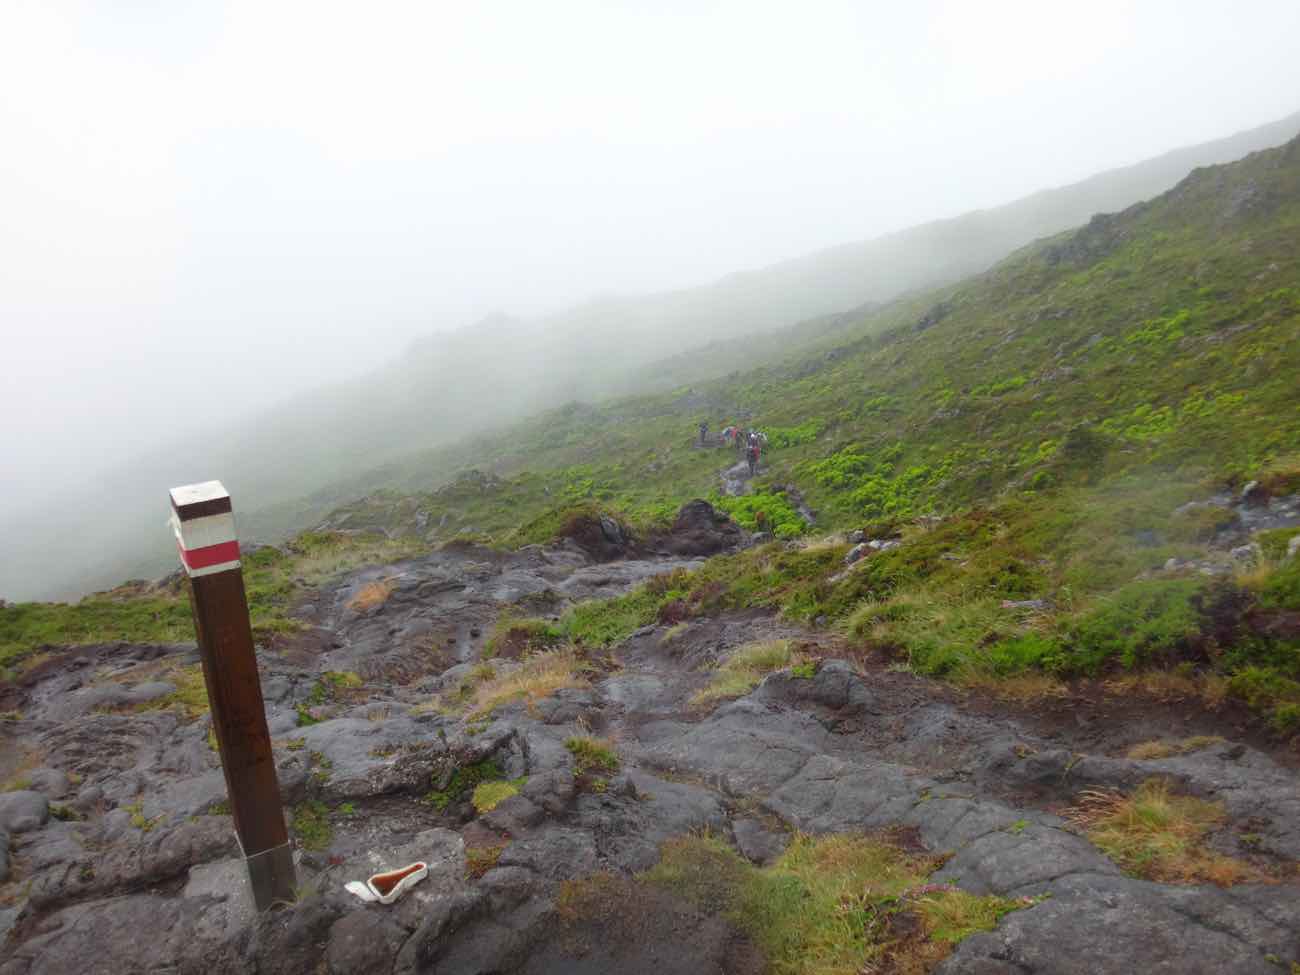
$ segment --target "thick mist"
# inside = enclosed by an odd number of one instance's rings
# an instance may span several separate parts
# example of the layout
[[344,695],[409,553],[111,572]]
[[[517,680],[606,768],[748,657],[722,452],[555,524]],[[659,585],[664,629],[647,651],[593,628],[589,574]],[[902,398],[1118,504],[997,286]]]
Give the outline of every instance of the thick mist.
[[861,5],[496,5],[483,9],[421,4],[30,5],[6,11],[0,38],[0,213],[0,311],[7,369],[0,393],[0,597],[61,597],[165,565],[164,491],[174,483],[222,476],[245,509],[315,510],[295,501],[395,457],[559,403],[653,386],[653,362],[714,340],[730,341],[979,270],[1025,242],[1167,188],[1190,169],[1292,136],[1280,131],[1058,196],[899,235],[900,229],[986,207],[1268,122],[1298,107],[1300,7],[1278,2],[1224,8],[1206,3],[1097,4],[1064,12],[1032,4],[914,4],[904,11]]

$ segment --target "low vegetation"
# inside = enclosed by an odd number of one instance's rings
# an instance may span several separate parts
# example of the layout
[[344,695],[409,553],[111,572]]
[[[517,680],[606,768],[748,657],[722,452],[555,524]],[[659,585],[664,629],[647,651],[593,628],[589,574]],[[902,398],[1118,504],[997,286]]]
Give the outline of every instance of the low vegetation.
[[497,781],[483,782],[474,788],[471,801],[476,811],[480,814],[489,812],[503,801],[519,793],[520,783],[516,781],[509,781],[499,780]]
[[573,757],[575,772],[580,775],[613,773],[619,769],[620,762],[613,743],[606,739],[589,736],[574,736],[566,739],[565,746]]
[[471,846],[466,849],[466,868],[469,878],[477,880],[483,877],[487,872],[495,867],[506,846],[505,842],[486,846]]
[[1128,758],[1139,760],[1154,760],[1192,753],[1225,742],[1221,736],[1202,735],[1180,740],[1159,740],[1140,743],[1130,748],[1127,753]]
[[485,660],[497,657],[518,658],[532,653],[553,649],[563,643],[566,635],[563,628],[547,620],[518,617],[505,613],[497,622],[484,646],[482,655]]
[[476,763],[463,766],[455,770],[443,788],[430,790],[424,797],[424,801],[441,812],[468,795],[472,796],[479,787],[487,783],[504,782],[506,776],[498,764],[489,759]]
[[522,661],[517,668],[499,675],[492,666],[484,666],[458,693],[455,699],[444,702],[444,707],[464,712],[471,721],[486,719],[496,708],[520,700],[529,706],[563,688],[588,686],[584,675],[589,665],[571,650],[564,649],[534,655]]
[[[986,273],[852,315],[832,328],[810,324],[789,330],[769,364],[708,379],[695,370],[674,389],[597,405],[571,404],[517,425],[356,476],[363,499],[345,508],[350,524],[369,533],[306,532],[281,548],[261,548],[244,558],[250,605],[260,640],[297,628],[286,612],[298,594],[343,569],[392,560],[456,538],[510,546],[553,540],[603,517],[640,536],[663,529],[686,499],[709,496],[747,528],[770,531],[778,540],[608,601],[575,607],[560,620],[504,623],[493,649],[521,640],[520,656],[608,647],[650,622],[676,623],[725,609],[764,606],[802,623],[839,628],[859,649],[919,673],[1025,696],[1083,675],[1135,690],[1182,681],[1249,703],[1282,735],[1300,729],[1300,638],[1277,620],[1300,611],[1300,559],[1286,557],[1294,527],[1258,533],[1259,558],[1226,564],[1225,533],[1241,530],[1237,514],[1210,498],[1255,481],[1266,496],[1300,489],[1300,420],[1293,379],[1299,371],[1300,165],[1281,148],[1194,174],[1176,191],[1103,221],[1027,247]],[[133,585],[70,605],[25,604],[0,608],[0,665],[13,675],[48,647],[110,639],[188,640],[191,631],[183,584],[161,589]],[[715,430],[737,419],[769,431],[770,443],[752,494],[717,496],[718,474],[735,453],[690,447],[705,401]],[[794,491],[816,512],[818,532],[853,529],[901,543],[845,568],[846,544],[805,544]],[[442,470],[455,473],[432,493],[406,490]],[[1234,211],[1231,194],[1245,189],[1268,205]],[[356,596],[364,603],[387,595],[382,579]]]
[[354,672],[326,671],[320,675],[308,696],[308,705],[314,707],[347,700],[350,692],[356,691],[362,687],[363,682],[360,676]]
[[176,642],[193,638],[193,622],[187,600],[169,595],[124,594],[92,595],[76,603],[24,603],[0,606],[0,679],[17,674],[20,662],[36,653],[39,648],[113,641],[150,642]]
[[775,640],[748,644],[738,648],[716,669],[708,686],[695,693],[691,699],[692,705],[701,706],[717,701],[743,696],[753,689],[767,674],[789,666],[793,658],[790,640]]
[[1110,791],[1085,791],[1069,811],[1067,817],[1086,831],[1087,837],[1132,876],[1169,883],[1212,883],[1225,886],[1261,878],[1249,865],[1211,850],[1204,842],[1208,833],[1226,820],[1222,804],[1173,793],[1166,781],[1151,779],[1127,796]]
[[[179,579],[156,585],[136,581],[73,603],[24,603],[0,605],[0,679],[16,677],[45,648],[118,641],[141,643],[169,643],[193,641],[194,633],[186,580]],[[254,636],[261,643],[298,630],[301,624],[286,615],[296,596],[345,571],[368,564],[391,561],[418,552],[424,547],[409,539],[392,540],[382,534],[349,534],[312,530],[299,535],[281,547],[262,546],[243,553],[241,559]]]
[[329,809],[325,804],[317,800],[308,800],[294,807],[290,821],[290,827],[298,845],[303,849],[311,851],[319,851],[327,849],[333,840],[333,827],[329,818]]
[[1003,915],[1034,902],[977,896],[927,880],[939,862],[935,858],[908,852],[885,837],[837,835],[815,838],[797,834],[784,854],[770,868],[754,868],[721,840],[708,836],[686,837],[665,842],[660,863],[642,876],[643,882],[669,891],[706,911],[719,913],[746,933],[762,951],[776,975],[856,975],[868,971],[925,972],[945,956],[957,942],[978,931],[992,930]]

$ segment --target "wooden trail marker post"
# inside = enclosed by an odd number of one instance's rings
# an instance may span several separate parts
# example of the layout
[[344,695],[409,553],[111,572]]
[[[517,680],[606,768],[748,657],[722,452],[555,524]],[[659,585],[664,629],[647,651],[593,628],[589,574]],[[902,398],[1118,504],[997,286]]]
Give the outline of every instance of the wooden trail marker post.
[[231,500],[219,480],[171,489],[172,522],[183,566],[190,580],[192,608],[212,717],[238,840],[246,863],[256,909],[265,910],[278,901],[292,901],[296,885],[295,872],[284,819],[257,666]]

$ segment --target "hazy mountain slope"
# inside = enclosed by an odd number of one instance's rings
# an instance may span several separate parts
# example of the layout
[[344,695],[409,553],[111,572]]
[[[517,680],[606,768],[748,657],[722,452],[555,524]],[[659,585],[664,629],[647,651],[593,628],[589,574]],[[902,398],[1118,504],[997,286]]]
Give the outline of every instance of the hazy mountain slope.
[[418,478],[473,464],[504,480],[468,479],[436,492],[400,499],[382,494],[346,507],[349,523],[415,531],[417,511],[445,537],[462,527],[510,539],[520,522],[571,501],[596,500],[641,520],[716,487],[727,454],[689,448],[697,418],[750,418],[773,435],[770,483],[793,484],[814,504],[822,526],[833,527],[986,501],[1009,486],[1044,488],[1067,476],[1084,441],[1096,474],[1220,482],[1251,475],[1300,453],[1300,139],[1234,164],[1195,171],[1171,192],[1027,248],[981,276],[863,313],[854,324],[769,367],[667,394],[620,400],[598,407],[571,406],[491,436],[393,464],[353,481],[405,486]]
[[[254,524],[270,534],[300,523],[284,515],[308,510],[294,500],[318,490],[333,501],[381,482],[357,480],[357,473],[433,445],[490,429],[567,401],[664,388],[667,381],[695,381],[753,365],[762,355],[783,353],[804,334],[737,341],[789,323],[892,297],[983,269],[1019,245],[1083,221],[1095,211],[1116,209],[1169,187],[1190,168],[1281,141],[1300,130],[1299,115],[1262,128],[1165,156],[1006,205],[723,279],[711,285],[658,295],[601,300],[535,323],[501,318],[418,344],[390,366],[361,379],[305,395],[240,426],[206,437],[203,452],[172,444],[93,484],[94,503],[79,493],[60,500],[64,514],[57,520],[41,512],[2,528],[7,557],[0,569],[0,593],[15,597],[65,595],[135,574],[154,575],[171,563],[170,541],[159,525],[163,493],[170,484],[221,476],[247,509],[262,511]],[[113,499],[112,519],[99,518],[104,497]],[[667,370],[651,365],[673,355],[679,360]],[[74,514],[95,510],[95,526]],[[447,472],[425,468],[434,483]]]
[[[338,570],[460,537],[518,546],[591,528],[595,511],[623,520],[642,539],[653,537],[687,499],[705,495],[744,526],[783,538],[858,529],[880,545],[850,569],[845,533],[808,545],[763,545],[711,561],[689,580],[688,613],[767,607],[820,631],[831,626],[919,672],[995,683],[1012,674],[1095,675],[1153,668],[1188,682],[1180,692],[1195,696],[1198,667],[1217,703],[1230,693],[1283,731],[1300,729],[1300,558],[1289,556],[1300,528],[1300,155],[1300,139],[1233,164],[1197,170],[1167,194],[1028,247],[978,277],[862,312],[855,321],[808,325],[811,342],[776,364],[665,393],[555,409],[532,420],[366,473],[352,483],[401,483],[403,478],[452,481],[430,492],[374,492],[330,514],[325,528],[249,559],[255,618],[268,634],[299,630],[286,613]],[[173,589],[130,588],[71,606],[22,604],[0,609],[0,648],[19,661],[47,644],[170,637],[183,623],[183,601]],[[730,448],[695,440],[699,417],[757,423],[771,439],[757,480],[728,472],[736,459]],[[611,611],[628,630],[657,617],[657,602],[624,617],[616,601]]]

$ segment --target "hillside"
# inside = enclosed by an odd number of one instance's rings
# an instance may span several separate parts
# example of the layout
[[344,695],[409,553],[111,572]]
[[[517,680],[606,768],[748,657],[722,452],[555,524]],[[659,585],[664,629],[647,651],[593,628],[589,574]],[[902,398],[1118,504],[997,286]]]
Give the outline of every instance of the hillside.
[[[640,519],[718,487],[716,454],[686,448],[698,419],[711,418],[715,432],[732,419],[746,419],[773,435],[768,483],[795,483],[819,512],[818,525],[835,529],[868,519],[949,510],[994,496],[1008,485],[1043,487],[1059,479],[1063,443],[1074,428],[1089,427],[1105,442],[1109,477],[1151,470],[1196,472],[1195,476],[1235,480],[1295,451],[1299,419],[1295,411],[1297,211],[1293,140],[1285,150],[1255,155],[1239,164],[1196,171],[1168,194],[1033,246],[962,285],[908,296],[797,344],[799,352],[771,366],[663,394],[625,399],[596,407],[575,404],[523,424],[366,473],[348,485],[387,484],[400,489],[463,467],[492,472],[492,487],[475,480],[401,502],[405,508],[506,539],[518,522],[567,498],[596,498]],[[381,517],[386,501],[380,496],[347,509],[353,518]]]
[[[1292,613],[1295,564],[1271,574],[1300,523],[1300,391],[1300,139],[1234,164],[1198,170],[1161,197],[1031,246],[980,277],[866,313],[853,327],[821,337],[821,347],[774,366],[668,394],[557,411],[508,432],[423,459],[443,470],[472,457],[476,468],[431,494],[377,493],[334,512],[328,526],[381,531],[416,544],[465,537],[511,546],[547,540],[582,511],[601,510],[645,533],[665,524],[680,503],[706,496],[749,528],[787,538],[853,530],[902,543],[847,580],[836,577],[838,548],[759,572],[744,560],[719,572],[737,606],[759,601],[799,620],[847,626],[855,636],[888,646],[921,672],[983,678],[1043,668],[1063,674],[1097,673],[1123,653],[1126,666],[1167,663],[1188,647],[1230,673],[1264,662],[1280,682],[1256,699],[1284,725],[1297,721],[1300,671]],[[728,448],[691,443],[700,417],[755,424],[772,438],[767,460],[754,483],[720,473],[735,461]],[[1211,625],[1206,607],[1218,599],[1236,607]],[[1254,575],[1235,589],[1225,581],[1253,566]],[[1253,481],[1251,500],[1233,505],[1234,494]],[[1030,617],[1004,604],[1032,605]],[[1090,643],[1091,626],[1109,635]]]
[[[1289,605],[1287,572],[1273,582],[1259,560],[1286,553],[1300,462],[1300,410],[1294,377],[1300,364],[1300,139],[1233,164],[1197,170],[1165,195],[1026,248],[988,272],[958,285],[912,296],[816,330],[802,352],[776,365],[662,394],[555,410],[532,421],[364,475],[371,483],[452,478],[433,492],[377,491],[330,514],[325,529],[378,532],[384,546],[411,553],[456,538],[508,547],[548,541],[586,511],[602,510],[641,535],[664,531],[680,504],[706,496],[748,528],[791,539],[853,530],[903,543],[852,580],[831,584],[835,545],[791,566],[793,590],[752,579],[746,592],[803,620],[842,625],[889,642],[922,671],[988,670],[982,647],[1015,646],[1010,671],[1043,666],[1086,673],[1106,664],[1108,653],[1080,668],[1060,663],[1079,624],[1114,601],[1133,602],[1139,615],[1205,601],[1205,586],[1253,561],[1260,569],[1246,587],[1268,606]],[[29,653],[33,639],[51,643],[149,633],[148,618],[115,632],[112,604],[89,599],[74,611],[6,609],[6,655]],[[727,447],[694,444],[695,424],[708,417],[716,431],[733,419],[758,426],[771,437],[757,480],[722,473],[738,460]],[[295,569],[284,565],[269,577],[254,606],[273,630],[293,600]],[[1294,678],[1287,623],[1272,637],[1237,635]],[[855,616],[863,599],[883,601],[897,593],[906,604],[881,620]],[[1030,600],[1038,607],[1031,622],[998,607],[1001,600]],[[1227,501],[1251,480],[1260,505],[1232,508]],[[308,554],[330,533],[304,536]],[[967,555],[935,561],[936,546]],[[1169,626],[1193,626],[1179,609]]]
[[[38,975],[97,969],[215,974],[253,971],[673,975],[989,975],[1114,975],[1159,970],[1268,974],[1300,967],[1300,308],[1300,138],[1234,163],[1195,170],[1165,194],[1027,246],[979,276],[797,327],[779,361],[661,392],[562,409],[362,474],[352,483],[393,485],[337,508],[314,530],[243,555],[266,717],[299,883],[292,900],[258,916],[249,905],[183,579],[131,584],[72,603],[0,605],[0,968]],[[770,438],[755,477],[717,437],[698,442],[700,419],[752,423]],[[351,882],[419,860],[431,875],[394,905],[362,903]],[[325,495],[281,516],[306,517]]]
[[[725,278],[709,285],[664,294],[600,300],[536,322],[499,317],[414,346],[389,367],[351,383],[320,390],[229,430],[209,432],[202,456],[181,445],[168,445],[108,476],[96,478],[94,496],[114,498],[113,518],[67,524],[53,536],[41,511],[2,527],[9,557],[0,568],[0,591],[12,597],[73,594],[132,575],[156,576],[171,563],[169,541],[156,530],[159,490],[219,474],[239,497],[258,499],[257,531],[270,539],[306,525],[324,507],[384,484],[359,473],[416,451],[478,434],[566,402],[595,400],[614,394],[660,391],[750,367],[803,341],[807,335],[773,332],[794,322],[835,315],[978,272],[1030,241],[1080,223],[1096,212],[1118,209],[1165,190],[1195,166],[1218,162],[1285,140],[1300,130],[1300,115],[1265,127],[1183,150],[1002,206]],[[55,500],[63,511],[89,511],[93,504],[75,493]],[[436,467],[424,473],[421,487],[442,478]],[[316,501],[303,506],[297,499],[323,491]]]

